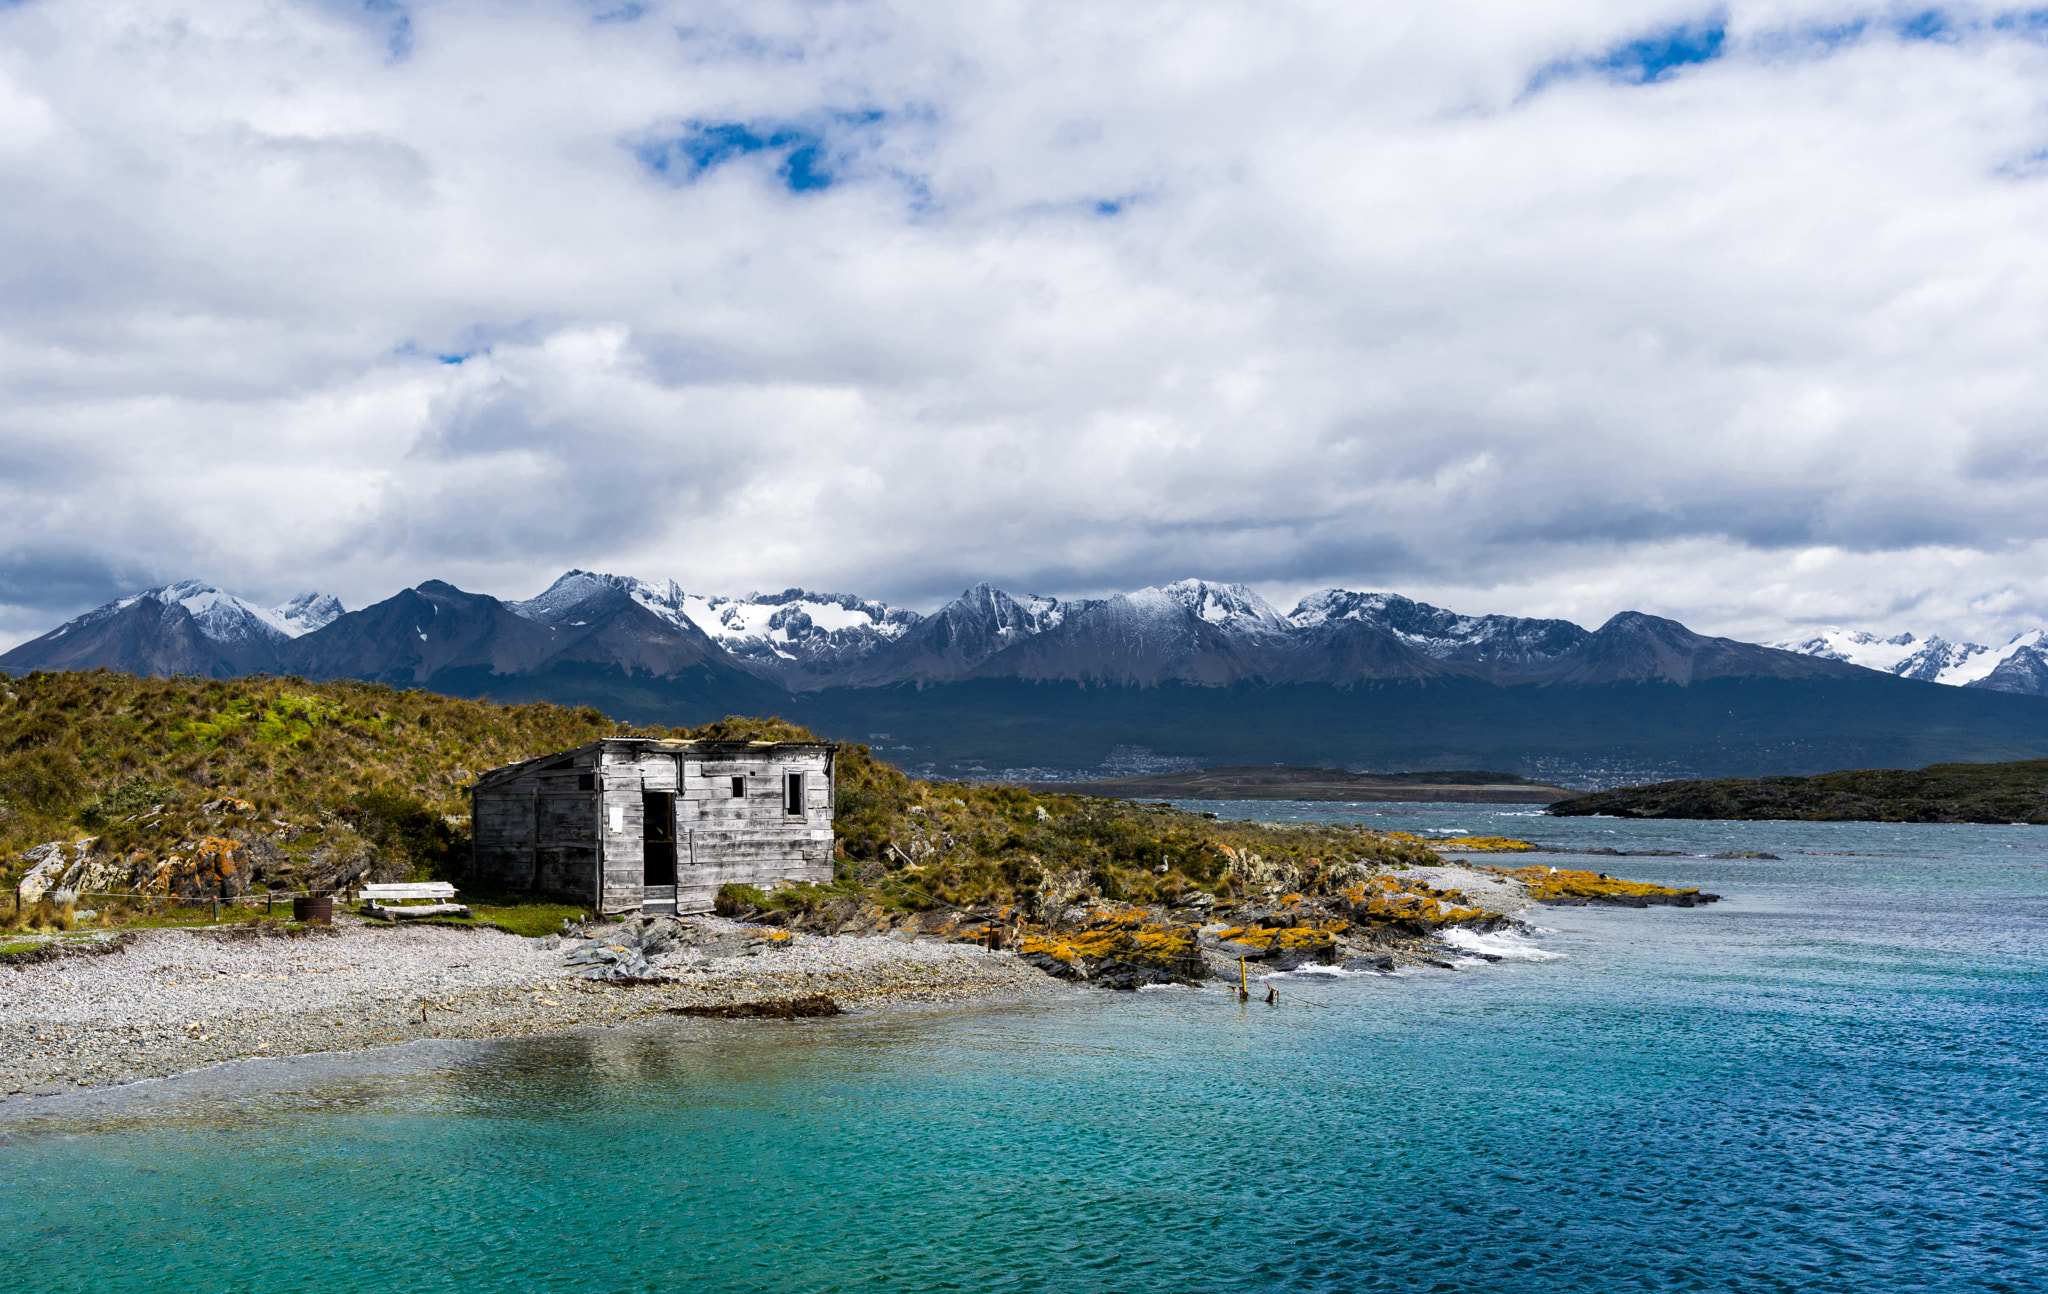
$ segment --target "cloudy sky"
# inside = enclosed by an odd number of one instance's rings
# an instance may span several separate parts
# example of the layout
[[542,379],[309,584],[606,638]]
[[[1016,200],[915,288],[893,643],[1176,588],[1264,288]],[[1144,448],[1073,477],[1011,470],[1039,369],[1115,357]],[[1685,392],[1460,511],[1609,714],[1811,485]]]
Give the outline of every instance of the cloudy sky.
[[1278,603],[1320,585],[1396,590],[1460,609],[1601,619],[1634,607],[1752,639],[1825,622],[1996,639],[2048,617],[2048,12],[1986,7],[1576,0],[1382,0],[1378,3],[789,3],[16,0],[0,6],[0,645],[121,594],[191,576],[266,600],[317,587],[358,606],[427,578],[523,597],[570,565],[632,573],[719,593],[802,584],[930,607],[973,580],[1069,596],[1194,576],[1250,582]]

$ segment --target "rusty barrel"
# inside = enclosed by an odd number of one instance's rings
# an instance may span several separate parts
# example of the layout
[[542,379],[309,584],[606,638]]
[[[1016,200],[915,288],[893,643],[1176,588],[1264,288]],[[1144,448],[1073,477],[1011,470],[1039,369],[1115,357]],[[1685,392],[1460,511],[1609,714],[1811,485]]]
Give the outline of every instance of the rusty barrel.
[[309,897],[298,897],[293,899],[293,915],[295,922],[328,925],[332,925],[332,906],[333,900],[331,895],[318,895]]

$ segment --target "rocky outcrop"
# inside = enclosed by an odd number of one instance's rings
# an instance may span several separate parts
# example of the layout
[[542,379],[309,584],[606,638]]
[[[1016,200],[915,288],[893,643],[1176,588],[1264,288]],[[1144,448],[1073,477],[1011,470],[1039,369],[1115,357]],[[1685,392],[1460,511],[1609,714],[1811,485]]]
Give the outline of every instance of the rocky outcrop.
[[19,893],[24,904],[33,905],[49,893],[60,890],[76,893],[112,893],[112,886],[125,883],[127,870],[120,858],[110,856],[100,849],[99,837],[89,837],[75,841],[50,841],[23,852],[26,870],[18,883]]
[[649,960],[678,951],[694,951],[699,959],[754,955],[788,943],[794,936],[783,930],[726,930],[667,916],[643,916],[604,926],[598,934],[575,944],[562,960],[565,967],[579,968],[582,979],[633,982],[661,977]]
[[1653,884],[1620,880],[1601,873],[1530,866],[1508,874],[1523,883],[1531,897],[1540,903],[1552,906],[1584,906],[1593,905],[1644,908],[1652,906],[1694,907],[1718,901],[1721,896],[1696,889],[1666,887]]

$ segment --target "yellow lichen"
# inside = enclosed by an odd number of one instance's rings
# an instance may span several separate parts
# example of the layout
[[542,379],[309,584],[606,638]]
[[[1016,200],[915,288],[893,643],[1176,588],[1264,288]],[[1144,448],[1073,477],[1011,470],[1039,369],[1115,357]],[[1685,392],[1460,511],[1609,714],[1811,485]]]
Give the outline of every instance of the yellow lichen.
[[1561,897],[1577,898],[1670,896],[1700,893],[1697,889],[1682,889],[1602,877],[1594,872],[1536,867],[1528,867],[1504,872],[1525,884],[1531,897],[1540,901]]
[[1483,852],[1534,852],[1538,847],[1530,842],[1499,836],[1468,836],[1448,838],[1425,837],[1403,832],[1387,833],[1393,838],[1427,846],[1438,851]]

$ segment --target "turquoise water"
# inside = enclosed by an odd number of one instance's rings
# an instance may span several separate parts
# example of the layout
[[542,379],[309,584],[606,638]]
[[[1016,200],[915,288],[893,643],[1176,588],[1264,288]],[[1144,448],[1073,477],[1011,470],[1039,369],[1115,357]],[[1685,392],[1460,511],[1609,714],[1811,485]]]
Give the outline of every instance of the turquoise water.
[[[1077,994],[1062,1004],[788,1024],[666,1025],[589,1037],[393,1053],[365,1064],[244,1066],[192,1098],[159,1084],[0,1119],[0,1268],[14,1288],[41,1290],[1502,1290],[2048,1290],[2048,1111],[2043,992],[2048,986],[2048,831],[2015,827],[1630,823],[1415,805],[1372,825],[1509,834],[1579,848],[1764,849],[1784,860],[1599,859],[1601,871],[1709,887],[1727,900],[1696,910],[1558,909],[1508,961],[1454,972],[1281,981],[1279,1006],[1184,990]],[[1260,804],[1255,814],[1359,818],[1358,809]]]

